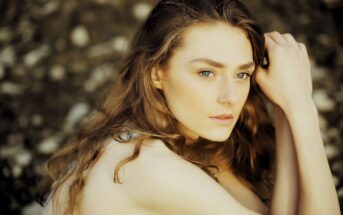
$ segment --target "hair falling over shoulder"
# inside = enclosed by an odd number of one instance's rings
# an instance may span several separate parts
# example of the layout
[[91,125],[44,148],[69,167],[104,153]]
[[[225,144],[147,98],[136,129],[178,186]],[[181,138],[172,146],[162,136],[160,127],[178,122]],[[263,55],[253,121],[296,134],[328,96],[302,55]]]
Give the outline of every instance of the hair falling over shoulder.
[[196,144],[189,146],[185,143],[185,139],[178,130],[177,122],[169,110],[162,92],[154,87],[151,77],[151,71],[157,66],[168,66],[168,60],[176,49],[182,46],[182,34],[189,26],[199,23],[225,23],[240,28],[245,31],[252,45],[255,65],[262,65],[264,53],[264,37],[261,29],[244,5],[236,0],[161,0],[151,12],[149,16],[136,33],[131,45],[130,51],[123,63],[119,72],[119,78],[97,110],[88,119],[76,135],[61,149],[48,160],[48,176],[41,182],[38,191],[41,202],[45,201],[48,195],[54,195],[62,184],[73,175],[69,191],[68,206],[62,214],[73,214],[77,207],[78,198],[85,182],[83,176],[84,171],[91,167],[101,157],[104,141],[110,137],[121,142],[129,142],[119,136],[124,132],[131,131],[140,134],[138,143],[135,147],[133,155],[123,160],[114,171],[114,183],[120,182],[118,172],[122,165],[133,160],[139,156],[141,144],[144,139],[153,138],[161,139],[166,146],[187,160],[197,165],[213,178],[217,180],[209,168],[215,167],[209,164],[210,156],[222,153],[229,158],[229,163],[235,174],[249,182],[262,199],[268,199],[270,194],[264,194],[257,189],[264,187],[271,189],[274,154],[274,128],[269,117],[262,94],[252,76],[248,99],[234,128],[229,139],[223,144],[218,144],[201,138]]

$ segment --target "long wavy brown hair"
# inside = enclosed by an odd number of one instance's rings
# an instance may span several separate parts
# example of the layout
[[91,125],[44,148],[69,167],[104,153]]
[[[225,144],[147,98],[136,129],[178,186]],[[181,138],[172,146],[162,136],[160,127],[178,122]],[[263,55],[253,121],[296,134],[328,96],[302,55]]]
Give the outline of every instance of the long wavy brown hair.
[[118,177],[118,172],[122,165],[133,160],[139,156],[141,144],[146,139],[157,138],[163,141],[166,146],[190,162],[198,166],[218,182],[211,168],[217,168],[209,162],[213,156],[224,155],[227,159],[227,163],[236,175],[248,182],[262,200],[267,203],[271,193],[274,157],[274,128],[269,117],[264,98],[253,76],[247,101],[228,140],[219,143],[200,138],[193,145],[186,144],[186,138],[180,132],[177,121],[168,108],[163,93],[154,87],[151,76],[152,69],[158,66],[167,67],[169,59],[177,49],[182,47],[184,31],[195,24],[207,24],[224,23],[242,29],[250,40],[253,51],[253,57],[256,67],[262,64],[265,52],[263,31],[243,4],[236,0],[162,0],[154,8],[136,33],[131,45],[130,50],[119,72],[119,77],[104,100],[83,125],[76,135],[60,150],[53,155],[48,162],[48,176],[42,181],[38,191],[41,202],[49,195],[53,196],[63,183],[73,175],[69,190],[68,205],[63,214],[73,214],[77,207],[78,198],[85,183],[83,172],[92,167],[101,156],[105,140],[110,137],[119,142],[126,143],[132,141],[122,138],[122,134],[129,131],[141,134],[133,138],[137,141],[132,156],[121,161],[114,171],[114,183],[121,183]]

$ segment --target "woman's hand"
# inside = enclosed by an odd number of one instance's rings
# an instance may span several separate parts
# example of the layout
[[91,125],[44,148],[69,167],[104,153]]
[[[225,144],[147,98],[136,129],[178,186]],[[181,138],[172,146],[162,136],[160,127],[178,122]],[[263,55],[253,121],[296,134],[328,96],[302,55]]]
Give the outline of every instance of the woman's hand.
[[312,82],[310,70],[310,63],[305,45],[296,41],[291,34],[281,34],[278,32],[273,32],[271,33],[266,33],[265,36],[266,43],[265,44],[269,59],[269,66],[266,70],[261,67],[257,68],[256,80],[263,92],[271,101],[280,106],[284,111],[288,107],[294,104],[301,103],[304,101],[311,101],[312,93]]
[[[271,213],[274,214],[273,208],[281,209],[278,205],[285,202],[280,196],[285,197],[284,193],[288,193],[287,199],[298,203],[298,205],[293,205],[292,212],[286,214],[293,214],[294,207],[298,209],[296,214],[311,214],[322,215],[331,214],[340,215],[339,203],[336,192],[320,131],[318,114],[312,99],[312,84],[310,70],[310,65],[306,49],[303,45],[296,42],[292,36],[288,34],[282,35],[276,32],[265,35],[266,41],[266,47],[269,58],[269,67],[266,71],[259,67],[256,74],[257,82],[267,97],[274,103],[281,107],[289,124],[289,129],[282,129],[288,133],[280,134],[275,136],[283,141],[291,136],[294,144],[286,144],[283,142],[279,144],[276,149],[279,154],[286,153],[286,146],[294,145],[294,152],[289,154],[295,154],[297,162],[297,170],[299,182],[286,183],[282,182],[292,177],[290,171],[293,167],[289,167],[289,159],[285,158],[280,158],[284,165],[283,170],[276,169],[279,173],[278,190],[274,189]],[[298,186],[299,191],[298,199],[290,195],[289,187],[293,187]],[[288,127],[286,124],[279,124],[279,127]],[[276,132],[281,132],[281,130],[276,127]],[[279,110],[276,114],[282,113]],[[282,116],[276,118],[280,120]],[[280,214],[278,211],[274,213]]]

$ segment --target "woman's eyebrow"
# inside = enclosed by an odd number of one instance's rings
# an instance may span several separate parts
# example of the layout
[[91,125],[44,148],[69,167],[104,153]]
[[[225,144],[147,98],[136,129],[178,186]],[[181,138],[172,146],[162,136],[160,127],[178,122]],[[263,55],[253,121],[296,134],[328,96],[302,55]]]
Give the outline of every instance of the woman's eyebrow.
[[[197,58],[192,60],[188,63],[198,62],[202,62],[210,65],[214,67],[220,68],[224,68],[226,67],[225,64],[222,63],[217,61],[212,60],[208,58]],[[238,69],[248,69],[255,66],[255,63],[253,62],[250,62],[243,64],[238,67]]]

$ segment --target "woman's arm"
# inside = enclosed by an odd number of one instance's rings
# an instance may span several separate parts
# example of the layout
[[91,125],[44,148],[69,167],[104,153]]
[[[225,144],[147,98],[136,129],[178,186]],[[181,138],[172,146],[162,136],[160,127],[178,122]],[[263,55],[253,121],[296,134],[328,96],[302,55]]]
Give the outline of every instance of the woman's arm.
[[300,191],[299,214],[332,214],[330,215],[340,214],[339,204],[329,165],[327,159],[320,132],[317,111],[312,101],[300,101],[285,108],[285,111],[289,120],[294,137],[297,156],[299,163]]
[[298,182],[299,180],[297,159],[293,141],[292,135],[289,124],[285,115],[281,109],[277,105],[273,105],[275,126],[276,132],[276,160],[275,177],[275,181],[270,210],[270,214],[287,215],[292,215],[297,214],[297,205],[299,198],[299,191]]
[[161,140],[153,140],[152,145],[157,146],[159,145],[163,147],[143,147],[139,157],[131,165],[125,166],[125,174],[123,173],[122,179],[126,185],[125,189],[130,197],[133,206],[137,208],[143,208],[154,214],[162,214],[169,215],[173,214],[202,215],[228,215],[232,214],[239,215],[263,215],[261,213],[250,210],[243,205],[207,174],[195,165],[185,160],[175,153],[167,148]]
[[328,214],[332,215],[336,214],[340,214],[338,200],[328,162],[325,152],[319,127],[317,110],[312,99],[312,82],[310,70],[310,64],[306,48],[303,44],[297,43],[290,34],[286,34],[282,35],[277,32],[266,34],[266,47],[270,62],[267,70],[259,68],[256,75],[256,79],[264,93],[271,101],[281,107],[287,117],[293,136],[294,143],[299,170],[299,214],[313,215]]

